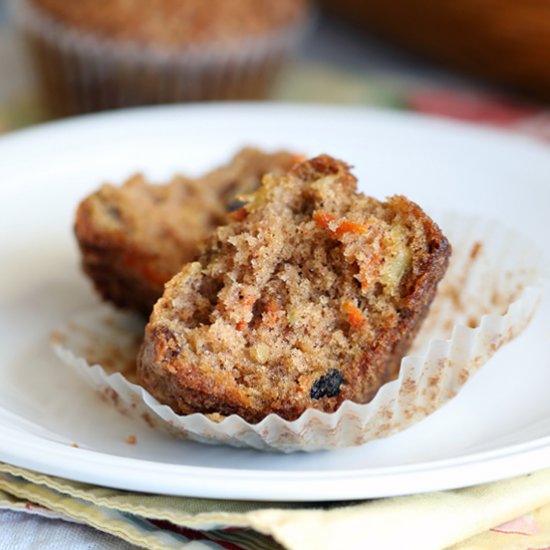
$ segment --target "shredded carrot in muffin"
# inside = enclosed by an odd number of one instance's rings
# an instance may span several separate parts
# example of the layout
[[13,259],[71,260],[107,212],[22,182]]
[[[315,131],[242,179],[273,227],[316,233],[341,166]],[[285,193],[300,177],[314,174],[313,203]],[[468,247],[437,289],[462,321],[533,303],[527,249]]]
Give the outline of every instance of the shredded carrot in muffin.
[[355,222],[347,220],[343,220],[343,221],[339,223],[338,227],[336,228],[335,233],[337,236],[341,236],[347,233],[356,234],[362,234],[368,232],[368,226],[362,223]]
[[356,234],[362,234],[368,232],[368,226],[365,224],[344,219],[337,222],[331,227],[331,222],[335,221],[336,217],[331,213],[324,211],[318,211],[313,214],[313,219],[318,226],[324,229],[326,229],[335,236],[339,237],[347,233]]
[[342,310],[347,314],[347,318],[349,323],[352,328],[356,329],[360,329],[366,324],[367,320],[361,311],[353,302],[349,300],[345,300],[342,304]]
[[319,228],[328,229],[329,223],[335,219],[335,216],[325,211],[318,211],[313,214],[313,219]]
[[237,210],[228,213],[227,216],[233,221],[240,221],[244,220],[247,216],[248,214],[247,210],[244,207]]

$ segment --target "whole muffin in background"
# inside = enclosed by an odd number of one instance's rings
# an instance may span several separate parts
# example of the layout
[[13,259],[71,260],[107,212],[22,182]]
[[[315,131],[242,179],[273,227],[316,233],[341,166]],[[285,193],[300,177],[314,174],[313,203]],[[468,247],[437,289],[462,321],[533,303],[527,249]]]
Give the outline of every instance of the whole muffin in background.
[[74,3],[63,0],[12,0],[17,18],[26,37],[39,78],[46,108],[51,116],[63,116],[85,112],[129,106],[184,101],[263,98],[282,61],[298,42],[309,19],[309,0],[142,0],[80,0]]

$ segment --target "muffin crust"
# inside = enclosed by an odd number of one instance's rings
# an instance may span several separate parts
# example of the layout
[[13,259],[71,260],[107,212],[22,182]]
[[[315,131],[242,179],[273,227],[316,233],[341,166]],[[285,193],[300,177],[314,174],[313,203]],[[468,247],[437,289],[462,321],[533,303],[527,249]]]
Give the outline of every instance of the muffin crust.
[[160,47],[178,48],[209,43],[228,44],[248,37],[263,36],[303,18],[308,4],[307,0],[147,0],[80,0],[73,2],[62,0],[32,0],[34,4],[57,21],[77,29],[110,39]]

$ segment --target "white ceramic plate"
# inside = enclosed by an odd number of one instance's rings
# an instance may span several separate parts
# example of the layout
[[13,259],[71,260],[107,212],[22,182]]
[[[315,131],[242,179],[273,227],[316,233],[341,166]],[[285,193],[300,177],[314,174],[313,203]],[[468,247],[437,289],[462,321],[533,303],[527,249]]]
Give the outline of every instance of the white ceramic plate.
[[[403,433],[353,449],[311,454],[278,455],[173,440],[115,412],[55,358],[48,344],[49,331],[67,317],[97,301],[87,281],[79,272],[77,251],[72,234],[72,219],[77,202],[103,180],[119,182],[138,169],[161,181],[176,171],[199,173],[228,158],[238,148],[248,143],[269,148],[287,147],[313,155],[325,151],[354,164],[364,192],[380,197],[397,192],[405,194],[429,209],[451,209],[484,214],[518,228],[546,250],[550,226],[550,148],[523,138],[410,115],[355,109],[276,105],[239,105],[154,108],[87,117],[45,126],[0,138],[0,460],[54,475],[119,488],[179,495],[266,500],[343,500],[394,495],[464,486],[498,479],[550,466],[550,301],[546,297],[535,320],[523,335],[501,350],[466,386],[454,400],[427,419]],[[126,442],[129,435],[138,437],[135,446]]]

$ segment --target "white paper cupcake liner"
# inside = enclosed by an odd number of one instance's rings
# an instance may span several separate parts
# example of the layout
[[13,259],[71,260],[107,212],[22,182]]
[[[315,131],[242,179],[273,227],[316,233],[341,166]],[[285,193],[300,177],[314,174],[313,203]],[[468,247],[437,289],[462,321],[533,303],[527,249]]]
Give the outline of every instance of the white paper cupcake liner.
[[226,418],[200,414],[178,415],[135,383],[135,360],[143,333],[143,321],[103,306],[82,313],[55,331],[51,339],[58,356],[121,410],[139,417],[153,427],[164,429],[177,436],[207,443],[224,443],[229,445],[284,452],[321,450],[358,445],[396,433],[423,419],[456,395],[465,382],[506,343],[521,333],[533,316],[541,297],[541,256],[529,241],[498,223],[456,214],[451,214],[437,218],[454,248],[451,264],[411,354],[403,358],[398,379],[382,386],[369,404],[343,403],[337,412],[329,414],[310,409],[292,423],[272,414],[257,424],[251,424],[234,415]]
[[156,103],[222,99],[252,99],[265,96],[266,90],[282,61],[296,46],[311,25],[312,17],[306,16],[289,25],[262,36],[241,39],[230,44],[205,44],[172,49],[102,38],[58,22],[33,4],[31,0],[11,0],[12,10],[20,28],[26,37],[41,81],[46,102],[55,116],[105,109]]

